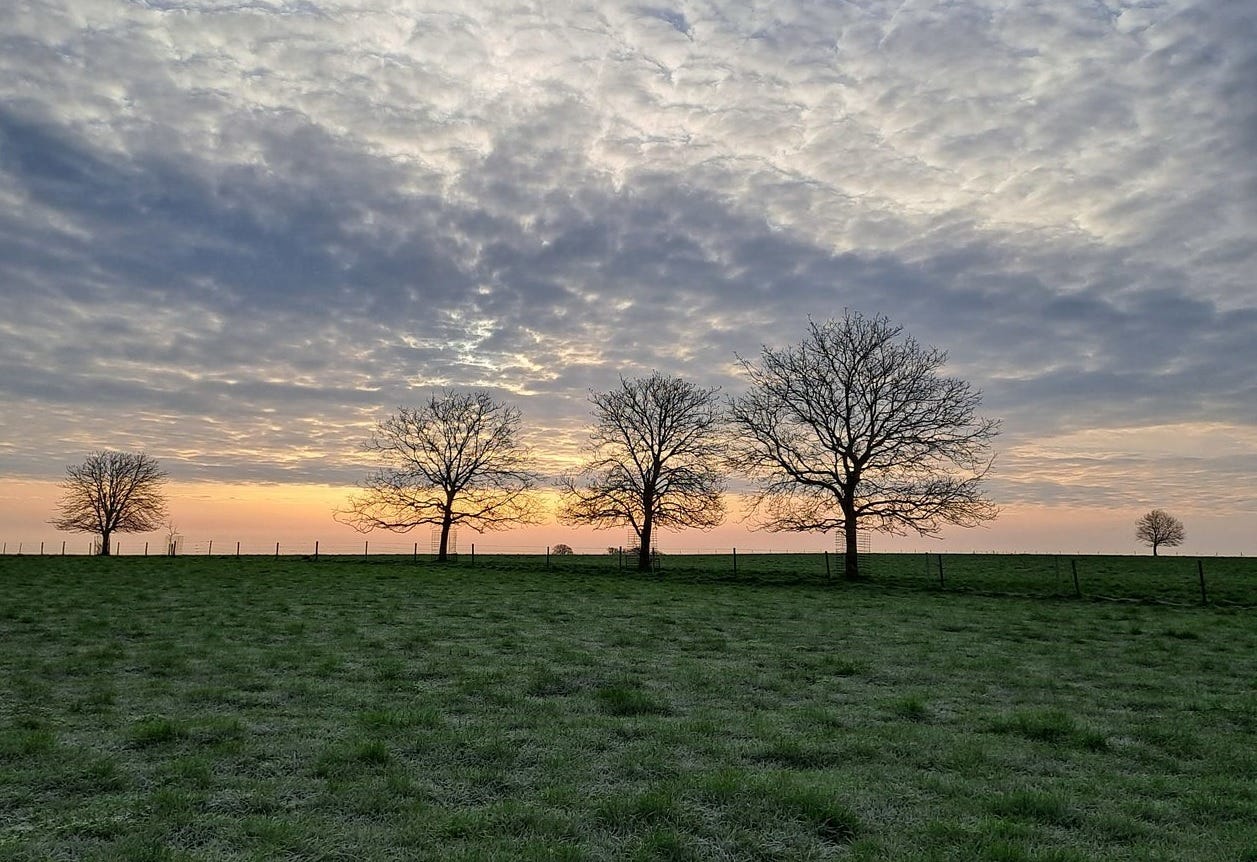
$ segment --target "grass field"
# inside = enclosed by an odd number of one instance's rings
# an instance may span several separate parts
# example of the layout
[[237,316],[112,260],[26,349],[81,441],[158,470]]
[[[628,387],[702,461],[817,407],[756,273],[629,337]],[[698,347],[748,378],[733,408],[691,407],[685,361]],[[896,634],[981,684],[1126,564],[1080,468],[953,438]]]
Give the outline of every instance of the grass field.
[[[1257,557],[1168,557],[1092,555],[1069,556],[993,554],[861,554],[861,576],[878,589],[893,587],[920,590],[968,591],[989,594],[1166,602],[1178,604],[1202,604],[1201,579],[1205,582],[1204,601],[1218,605],[1257,608]],[[668,555],[659,558],[659,575],[674,580],[751,584],[830,585],[842,576],[842,556],[817,554],[761,553],[736,555],[732,554]],[[551,557],[550,567],[559,571],[592,573],[624,571],[617,556]],[[537,568],[545,561],[538,557],[499,558],[481,556],[480,565]]]
[[1019,558],[983,558],[993,580],[966,585],[957,561],[955,590],[920,589],[925,559],[905,558],[902,576],[871,565],[869,583],[826,585],[815,557],[743,565],[735,582],[720,562],[666,563],[661,576],[621,574],[604,561],[479,561],[446,567],[396,560],[0,557],[0,859],[716,859],[1257,860],[1257,614],[1244,608],[1180,605],[987,595],[1002,579],[1045,578],[1047,561],[1018,576]]

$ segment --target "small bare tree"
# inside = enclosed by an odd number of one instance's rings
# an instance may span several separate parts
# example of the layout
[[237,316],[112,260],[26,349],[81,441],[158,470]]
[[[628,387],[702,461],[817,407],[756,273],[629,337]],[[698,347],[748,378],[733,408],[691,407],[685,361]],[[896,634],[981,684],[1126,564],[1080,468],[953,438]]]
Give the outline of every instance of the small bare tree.
[[364,533],[377,528],[404,533],[424,523],[440,527],[438,561],[447,561],[451,528],[462,524],[478,532],[504,529],[516,524],[540,522],[541,510],[535,491],[538,478],[533,469],[533,455],[520,439],[521,414],[518,409],[493,399],[487,391],[456,392],[447,389],[418,408],[399,408],[397,413],[380,422],[364,449],[379,456],[386,464],[368,475],[360,493],[351,497],[345,509],[335,511],[334,518]]
[[750,510],[763,528],[776,531],[842,531],[845,539],[845,577],[859,577],[857,533],[862,528],[891,533],[937,534],[945,523],[972,526],[995,517],[997,509],[982,496],[982,483],[992,464],[990,444],[999,427],[998,421],[975,416],[981,395],[961,380],[939,376],[947,354],[922,346],[883,316],[867,318],[848,310],[841,319],[819,324],[810,320],[808,336],[799,345],[779,350],[764,347],[758,365],[738,357],[751,383],[748,393],[730,402],[731,417],[735,430],[732,465],[761,483]]
[[705,389],[680,378],[655,372],[649,377],[628,380],[621,377],[619,387],[607,392],[590,394],[596,424],[590,438],[591,456],[578,475],[562,479],[565,499],[558,516],[561,523],[607,528],[629,525],[638,537],[638,569],[650,570],[652,542],[656,528],[711,528],[722,522],[725,516],[723,466],[725,447],[721,433],[722,417],[716,389]]
[[66,477],[61,483],[63,493],[58,503],[58,515],[48,522],[58,530],[93,533],[100,537],[99,555],[111,555],[113,533],[148,532],[159,528],[166,513],[166,502],[163,489],[168,476],[148,454],[111,451],[96,451],[81,464],[67,467]]
[[166,555],[172,557],[177,554],[180,541],[180,534],[177,524],[171,519],[167,519],[163,525],[165,531],[166,545]]
[[1153,555],[1157,557],[1159,546],[1176,547],[1185,541],[1185,529],[1182,521],[1162,509],[1154,509],[1141,517],[1137,523],[1136,538],[1141,542],[1151,547]]

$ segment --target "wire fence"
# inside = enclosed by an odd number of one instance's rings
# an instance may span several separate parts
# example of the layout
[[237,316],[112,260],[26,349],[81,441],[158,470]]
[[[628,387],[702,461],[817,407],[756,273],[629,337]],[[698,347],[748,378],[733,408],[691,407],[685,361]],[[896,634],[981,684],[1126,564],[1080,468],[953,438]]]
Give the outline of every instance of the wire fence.
[[[653,550],[648,571],[639,571],[637,549],[623,546],[527,546],[458,542],[456,536],[450,544],[448,565],[501,572],[502,576],[541,569],[559,572],[635,577],[650,576],[693,582],[894,588],[997,595],[1034,596],[1060,599],[1153,602],[1257,608],[1257,557],[1146,556],[977,553],[859,553],[859,580],[846,580],[843,553],[822,548],[811,551],[728,548],[696,548],[667,551]],[[111,548],[115,556],[176,556],[180,558],[269,558],[291,560],[417,565],[434,562],[437,551],[436,541],[374,541],[368,538],[360,542],[193,540],[180,536],[170,548],[165,541],[119,541]],[[97,552],[93,542],[11,543],[0,541],[0,556],[83,556]]]

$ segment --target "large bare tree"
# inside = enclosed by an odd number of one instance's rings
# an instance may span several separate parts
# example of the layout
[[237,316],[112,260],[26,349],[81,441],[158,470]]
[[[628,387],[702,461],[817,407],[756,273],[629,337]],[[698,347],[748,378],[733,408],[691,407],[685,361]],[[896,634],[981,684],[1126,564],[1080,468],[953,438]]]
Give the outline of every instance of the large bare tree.
[[531,452],[520,439],[521,415],[517,408],[494,400],[486,390],[464,392],[445,390],[418,408],[399,408],[397,413],[380,422],[364,448],[384,461],[384,465],[369,474],[360,489],[334,517],[364,533],[377,528],[403,533],[424,524],[440,527],[438,561],[447,561],[451,529],[462,524],[478,532],[504,529],[517,524],[539,522],[541,511],[534,489],[538,481]]
[[169,477],[148,454],[111,451],[96,451],[81,464],[67,467],[66,477],[61,483],[62,495],[58,502],[58,515],[48,522],[58,530],[93,533],[100,537],[99,555],[111,555],[113,533],[153,531],[160,528],[166,515],[164,485]]
[[591,457],[578,474],[561,480],[566,495],[558,516],[561,523],[606,528],[629,525],[638,537],[638,568],[649,569],[656,528],[691,528],[708,529],[721,523],[725,516],[723,466],[725,455],[718,389],[705,389],[678,377],[653,372],[648,378],[620,379],[620,385],[608,392],[590,394],[596,424],[590,436]]
[[1176,517],[1161,509],[1154,509],[1141,517],[1137,522],[1136,537],[1142,543],[1150,546],[1154,556],[1158,555],[1159,546],[1176,547],[1185,542],[1185,528],[1183,522]]
[[981,396],[964,381],[939,375],[947,354],[922,346],[883,316],[867,317],[848,310],[841,319],[809,323],[808,335],[800,344],[779,350],[764,347],[758,364],[738,357],[752,385],[729,405],[735,431],[732,464],[760,483],[750,510],[764,528],[777,531],[842,531],[845,539],[845,577],[858,577],[857,530],[936,535],[945,523],[972,526],[995,517],[998,509],[984,498],[982,485],[992,463],[991,442],[1000,427],[998,421],[975,416]]

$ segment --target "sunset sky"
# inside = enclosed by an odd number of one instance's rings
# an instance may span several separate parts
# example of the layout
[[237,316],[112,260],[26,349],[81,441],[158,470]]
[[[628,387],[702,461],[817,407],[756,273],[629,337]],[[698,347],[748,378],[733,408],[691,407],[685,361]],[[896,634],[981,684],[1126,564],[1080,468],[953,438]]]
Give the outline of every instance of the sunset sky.
[[[1004,420],[990,496],[1005,512],[987,528],[947,531],[942,541],[873,539],[874,549],[1136,552],[1135,518],[1156,506],[1186,522],[1185,554],[1257,554],[1257,7],[1251,0],[916,2],[619,3],[272,0],[12,0],[0,23],[0,540],[84,544],[47,526],[63,470],[99,447],[148,451],[171,473],[171,511],[189,541],[361,543],[330,514],[370,465],[358,448],[375,421],[444,387],[483,387],[518,406],[549,472],[570,466],[588,432],[588,393],[658,368],[735,395],[744,385],[734,358],[800,341],[809,317],[886,313],[920,341],[949,351],[948,370],[984,392],[982,414]],[[664,535],[660,547],[833,548],[832,537],[751,534],[736,520],[712,533]],[[523,549],[624,544],[623,532],[596,534],[550,526],[460,540]],[[370,541],[427,544],[428,532]]]

